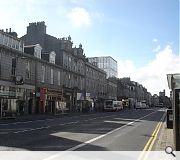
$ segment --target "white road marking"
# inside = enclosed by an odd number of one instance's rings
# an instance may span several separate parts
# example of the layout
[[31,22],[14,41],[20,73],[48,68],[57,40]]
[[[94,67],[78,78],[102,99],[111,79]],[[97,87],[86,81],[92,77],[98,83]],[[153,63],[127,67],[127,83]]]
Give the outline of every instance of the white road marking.
[[133,120],[135,121],[129,122],[129,123],[125,125],[120,127],[108,132],[107,133],[94,138],[82,143],[78,145],[68,149],[57,154],[55,154],[44,159],[42,160],[52,160],[56,158],[59,158],[59,156],[63,156],[65,153],[69,153],[66,151],[73,151],[82,147],[86,145],[96,141],[102,138],[115,132],[121,129],[134,123],[137,121],[138,121],[146,117],[147,117],[152,114],[158,111],[155,111],[151,113],[138,119]]
[[[89,119],[88,119],[81,121],[69,122],[56,125],[51,125],[42,127],[27,129],[23,130],[19,130],[14,132],[3,133],[5,134],[14,133],[14,134],[28,132],[37,130],[46,129],[51,127],[60,126],[66,125],[73,124],[81,122],[85,122],[98,119],[101,118],[114,117],[119,115],[117,113],[116,115],[112,115],[97,117]],[[39,120],[34,121],[20,122],[13,123],[13,124],[22,123],[27,123],[41,121],[52,120],[57,119],[59,118],[52,118],[54,119]],[[87,115],[80,115],[83,116],[89,116]],[[10,123],[8,124],[3,124],[6,125],[10,125]],[[79,117],[81,116],[76,116]],[[153,111],[152,113],[154,113]],[[72,116],[71,118],[73,118]]]
[[[35,121],[31,120],[32,121],[17,122],[12,123],[0,124],[0,126],[4,126],[13,125],[20,124],[33,123],[43,121],[51,121],[62,118],[63,117],[58,117],[56,118],[51,118],[39,120],[33,120]],[[83,115],[68,117],[71,118],[75,118],[88,116],[93,115],[97,115],[95,114],[85,114],[87,115]]]
[[137,121],[138,121],[156,112],[157,111],[153,112],[149,114],[138,119],[133,120],[135,121],[130,122],[127,124],[113,130],[108,132],[107,133],[94,138],[78,145],[68,149],[68,150],[65,151],[73,151],[84,146],[100,139],[117,131],[121,129],[134,123]]
[[21,133],[26,132],[38,130],[45,129],[56,126],[60,126],[72,124],[78,123],[80,121],[76,121],[74,122],[70,122],[57,125],[46,126],[42,127],[29,129],[25,130],[22,130],[14,132],[12,133],[18,134],[16,133]]
[[53,125],[41,127],[29,129],[17,131],[16,132],[12,132],[12,133],[17,134],[18,133],[22,133],[32,131],[44,129],[51,128],[49,127],[61,126],[65,125],[74,124],[76,123],[89,121],[101,118],[104,118],[118,116],[116,115],[109,115],[107,116],[103,116],[89,119],[81,121],[69,122],[56,125]]

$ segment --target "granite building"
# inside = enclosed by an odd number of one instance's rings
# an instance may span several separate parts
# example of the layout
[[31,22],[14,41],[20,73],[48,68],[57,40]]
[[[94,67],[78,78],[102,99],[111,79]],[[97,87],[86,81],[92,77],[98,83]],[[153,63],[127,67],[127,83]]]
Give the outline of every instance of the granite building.
[[[45,22],[38,22],[36,23],[29,23],[29,26],[27,28],[27,34],[20,38],[25,42],[25,45],[34,45],[39,44],[42,48],[42,59],[48,60],[49,55],[48,57],[47,53],[54,52],[55,54],[55,64],[63,67],[66,71],[63,76],[63,93],[68,105],[70,106],[71,110],[75,110],[75,106],[77,106],[77,102],[79,102],[87,99],[91,100],[88,98],[91,93],[91,99],[94,94],[98,100],[103,97],[105,97],[104,84],[105,86],[106,73],[101,70],[97,66],[91,65],[87,62],[82,45],[81,43],[77,48],[73,47],[73,43],[70,36],[61,38],[57,38],[47,34],[46,31],[46,27]],[[90,91],[85,88],[90,86],[98,86],[99,92],[94,91]],[[91,68],[93,75],[91,75],[91,78],[86,78],[90,75],[86,72],[89,72],[87,68]],[[103,84],[99,84],[100,81]]]

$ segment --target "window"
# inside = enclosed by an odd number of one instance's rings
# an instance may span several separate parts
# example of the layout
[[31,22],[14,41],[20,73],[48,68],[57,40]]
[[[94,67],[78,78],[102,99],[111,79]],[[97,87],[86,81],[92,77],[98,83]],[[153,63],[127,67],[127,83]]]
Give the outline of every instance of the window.
[[12,68],[11,73],[14,77],[16,73],[16,58],[12,58]]
[[70,89],[71,85],[71,76],[72,75],[68,74],[68,86]]
[[26,61],[26,79],[30,79],[30,65],[29,61]]
[[34,56],[41,59],[41,47],[39,46],[35,46],[34,49]]
[[60,85],[60,71],[58,71],[58,85]]
[[9,96],[11,97],[15,97],[16,95],[16,88],[14,87],[9,87]]
[[69,66],[71,69],[71,61],[72,61],[70,56],[69,59]]
[[55,64],[55,59],[56,55],[54,51],[50,53],[49,56],[49,62]]
[[74,61],[74,66],[73,64],[74,68],[74,71],[77,72],[77,61]]
[[45,66],[43,64],[41,67],[41,82],[45,83],[44,82],[45,80]]
[[15,49],[19,49],[19,45],[18,41],[15,41]]
[[51,83],[52,85],[54,80],[53,79],[53,69],[51,69]]

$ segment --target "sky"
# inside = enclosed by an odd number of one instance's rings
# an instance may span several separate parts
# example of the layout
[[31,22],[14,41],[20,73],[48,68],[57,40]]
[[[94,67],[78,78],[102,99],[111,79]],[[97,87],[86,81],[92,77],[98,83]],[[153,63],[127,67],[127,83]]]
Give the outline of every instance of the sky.
[[170,73],[179,73],[180,69],[179,38],[179,0],[0,0],[0,29],[12,28],[12,30],[17,32],[19,37],[23,36],[26,32],[26,27],[32,22],[45,21],[47,28],[47,34],[60,38],[71,36],[73,42],[73,46],[77,46],[81,43],[87,57],[100,56],[111,56],[118,61],[118,78],[129,77],[134,81],[138,82],[148,89],[151,94],[157,94],[165,89],[168,96],[169,92],[166,75]]

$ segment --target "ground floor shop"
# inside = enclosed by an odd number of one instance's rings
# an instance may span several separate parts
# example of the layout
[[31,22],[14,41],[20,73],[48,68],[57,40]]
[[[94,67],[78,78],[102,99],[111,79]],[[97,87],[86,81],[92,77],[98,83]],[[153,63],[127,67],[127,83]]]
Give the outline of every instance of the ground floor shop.
[[36,97],[37,104],[36,107],[38,108],[38,112],[41,113],[59,114],[61,113],[68,112],[73,110],[73,104],[75,103],[74,101],[73,92],[69,90],[62,88],[56,88],[58,89],[47,87],[41,87],[37,90],[39,90],[39,97]]
[[0,81],[0,116],[1,118],[9,116],[14,116],[28,114],[32,113],[33,105],[33,98],[34,86],[28,85],[14,85],[13,83],[5,81]]

